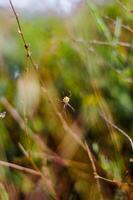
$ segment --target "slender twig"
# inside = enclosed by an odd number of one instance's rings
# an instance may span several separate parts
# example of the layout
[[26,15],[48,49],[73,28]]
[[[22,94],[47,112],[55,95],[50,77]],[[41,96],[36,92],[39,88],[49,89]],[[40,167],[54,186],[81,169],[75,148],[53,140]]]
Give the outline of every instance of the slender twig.
[[110,121],[105,115],[100,112],[99,111],[100,116],[110,125],[114,128],[125,136],[129,141],[131,145],[132,150],[133,152],[133,141],[127,133],[117,126]]
[[122,188],[120,187],[124,184],[131,185],[128,183],[124,183],[117,180],[113,180],[100,176],[97,171],[96,166],[94,161],[93,156],[89,147],[87,143],[85,142],[86,147],[90,161],[92,166],[94,178],[96,179],[97,187],[99,191],[100,195],[100,198],[103,199],[101,188],[101,186],[99,180],[102,180],[109,183],[113,184],[119,188]]
[[[130,32],[133,33],[133,30],[130,26],[123,24],[122,23],[121,27]],[[108,16],[105,16],[103,17],[111,22],[115,25],[116,25],[116,21],[112,18]]]
[[21,143],[18,143],[18,145],[23,153],[30,162],[31,163],[35,170],[39,171],[41,174],[41,172],[33,160],[31,156],[32,155],[28,153],[30,152],[27,152]]
[[112,46],[118,46],[130,48],[133,47],[133,45],[132,45],[129,43],[121,41],[119,42],[114,42],[116,43],[112,42],[102,41],[96,40],[86,41],[82,39],[77,40],[79,39],[75,40],[77,42],[81,43],[85,43],[86,45],[86,43],[94,45],[102,45],[114,47]]
[[25,157],[29,157],[29,155],[27,151],[25,149],[21,143],[18,143],[18,145],[21,150],[25,156]]
[[12,116],[16,122],[18,122],[19,125],[20,123],[21,128],[24,129],[24,122],[22,118],[17,111],[8,101],[5,97],[1,97],[0,100],[1,103]]
[[20,35],[24,44],[24,47],[26,51],[27,56],[29,59],[31,63],[35,70],[39,69],[38,68],[38,65],[36,63],[35,64],[31,55],[31,53],[29,49],[29,44],[27,43],[23,33],[19,18],[17,13],[15,9],[11,0],[9,0],[11,7],[17,22],[18,28],[18,32]]
[[[104,181],[118,186],[119,187],[121,187],[122,183],[119,181],[108,179],[98,175],[95,175],[96,180],[97,179],[100,179]],[[125,184],[127,184],[126,182]],[[124,183],[123,182],[123,184],[124,184]]]
[[99,180],[100,179],[97,179],[98,174],[97,171],[93,158],[92,154],[89,148],[89,147],[85,141],[85,143],[86,149],[91,163],[93,171],[94,177],[96,180],[98,190],[100,195],[100,199],[103,200],[102,191],[101,190],[101,186]]
[[12,168],[23,172],[28,173],[39,176],[41,176],[41,173],[40,172],[29,168],[23,167],[19,165],[16,165],[16,164],[3,161],[0,161],[0,166],[3,166]]

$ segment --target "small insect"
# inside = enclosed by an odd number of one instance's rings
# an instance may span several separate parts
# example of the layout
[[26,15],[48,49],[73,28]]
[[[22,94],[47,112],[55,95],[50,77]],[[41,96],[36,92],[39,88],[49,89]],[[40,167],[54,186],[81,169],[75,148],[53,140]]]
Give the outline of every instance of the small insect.
[[69,109],[70,107],[72,111],[75,112],[75,109],[71,106],[69,102],[70,102],[70,100],[71,92],[69,96],[70,97],[66,96],[64,97],[62,101],[64,103],[64,107],[65,109],[68,105]]
[[1,112],[0,114],[0,118],[5,118],[6,114],[6,112]]

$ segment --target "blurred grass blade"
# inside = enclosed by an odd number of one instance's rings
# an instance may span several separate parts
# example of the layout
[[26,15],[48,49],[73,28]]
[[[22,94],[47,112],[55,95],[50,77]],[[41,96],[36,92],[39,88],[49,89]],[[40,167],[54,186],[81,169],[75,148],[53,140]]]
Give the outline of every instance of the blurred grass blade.
[[108,41],[109,41],[113,38],[112,37],[109,30],[108,29],[108,28],[104,22],[98,11],[97,7],[89,0],[86,0],[88,6],[91,11],[91,12],[94,17],[96,21],[96,23],[99,29],[103,34]]
[[116,44],[119,40],[121,32],[122,25],[122,21],[120,17],[119,19],[117,16],[115,24],[114,38],[114,40]]
[[2,183],[0,183],[0,200],[9,200],[9,198],[8,194],[5,189]]
[[115,26],[114,34],[112,42],[112,48],[113,50],[111,54],[109,55],[111,55],[111,59],[115,62],[115,65],[120,67],[120,65],[122,69],[122,66],[121,59],[119,59],[120,57],[118,49],[118,45],[120,37],[122,25],[122,21],[121,19],[117,17],[116,19]]

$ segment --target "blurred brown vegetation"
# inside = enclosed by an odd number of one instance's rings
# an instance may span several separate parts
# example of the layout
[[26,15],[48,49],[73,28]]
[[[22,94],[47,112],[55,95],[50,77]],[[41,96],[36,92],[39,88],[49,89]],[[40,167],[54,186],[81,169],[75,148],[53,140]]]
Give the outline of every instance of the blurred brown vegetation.
[[[0,132],[1,136],[0,145],[0,199],[5,200],[17,200],[21,199],[30,200],[48,200],[52,199],[65,200],[97,200],[101,199],[108,200],[133,200],[133,166],[132,162],[133,112],[133,43],[132,39],[133,31],[133,15],[130,11],[133,6],[131,1],[116,1],[105,4],[98,5],[92,1],[87,0],[81,7],[79,7],[68,16],[60,16],[53,14],[47,16],[39,15],[28,16],[26,12],[19,13],[19,18],[24,37],[29,46],[30,56],[27,56],[18,26],[14,15],[12,9],[4,9],[0,11],[0,24],[1,28],[0,41],[1,48],[0,55],[0,110],[1,114],[0,123]],[[69,102],[72,107],[66,105],[64,109],[64,102],[62,101],[65,96],[70,98]],[[30,58],[39,65],[37,70],[30,59]],[[6,112],[6,115],[2,117],[2,112]]]

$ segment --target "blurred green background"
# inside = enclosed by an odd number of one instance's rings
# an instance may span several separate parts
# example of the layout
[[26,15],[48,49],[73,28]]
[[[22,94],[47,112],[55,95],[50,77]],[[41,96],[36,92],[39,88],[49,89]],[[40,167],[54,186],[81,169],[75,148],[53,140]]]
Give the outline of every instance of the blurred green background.
[[[9,199],[14,200],[22,199],[31,200],[47,200],[51,199],[70,200],[97,200],[101,199],[110,200],[122,200],[133,199],[133,168],[132,159],[133,151],[130,140],[120,131],[123,130],[132,140],[133,134],[133,38],[133,16],[132,12],[133,6],[133,2],[129,0],[123,1],[99,1],[87,0],[85,1],[71,1],[71,8],[68,0],[67,5],[59,0],[61,8],[56,3],[53,9],[46,7],[44,2],[30,2],[28,7],[19,7],[14,1],[24,35],[29,47],[33,60],[39,65],[38,70],[35,70],[26,54],[22,40],[18,31],[17,23],[11,8],[2,4],[0,11],[0,25],[1,29],[0,40],[0,110],[1,114],[0,123],[0,160],[35,170],[40,172],[42,176],[31,174],[15,168],[5,167],[0,162],[0,199],[5,200]],[[87,153],[72,135],[70,129],[74,132],[77,138],[84,143],[86,141],[92,153],[98,174],[108,180],[100,180],[101,193],[97,186],[97,181],[94,177],[92,164]],[[70,98],[69,102],[72,108],[68,105],[64,105],[63,99],[66,95]],[[46,93],[42,87],[42,79],[48,91]],[[63,124],[58,114],[59,112],[66,124]],[[37,4],[39,4],[42,9],[38,9]],[[5,118],[1,115],[6,112]],[[49,102],[52,98],[53,105]]]

